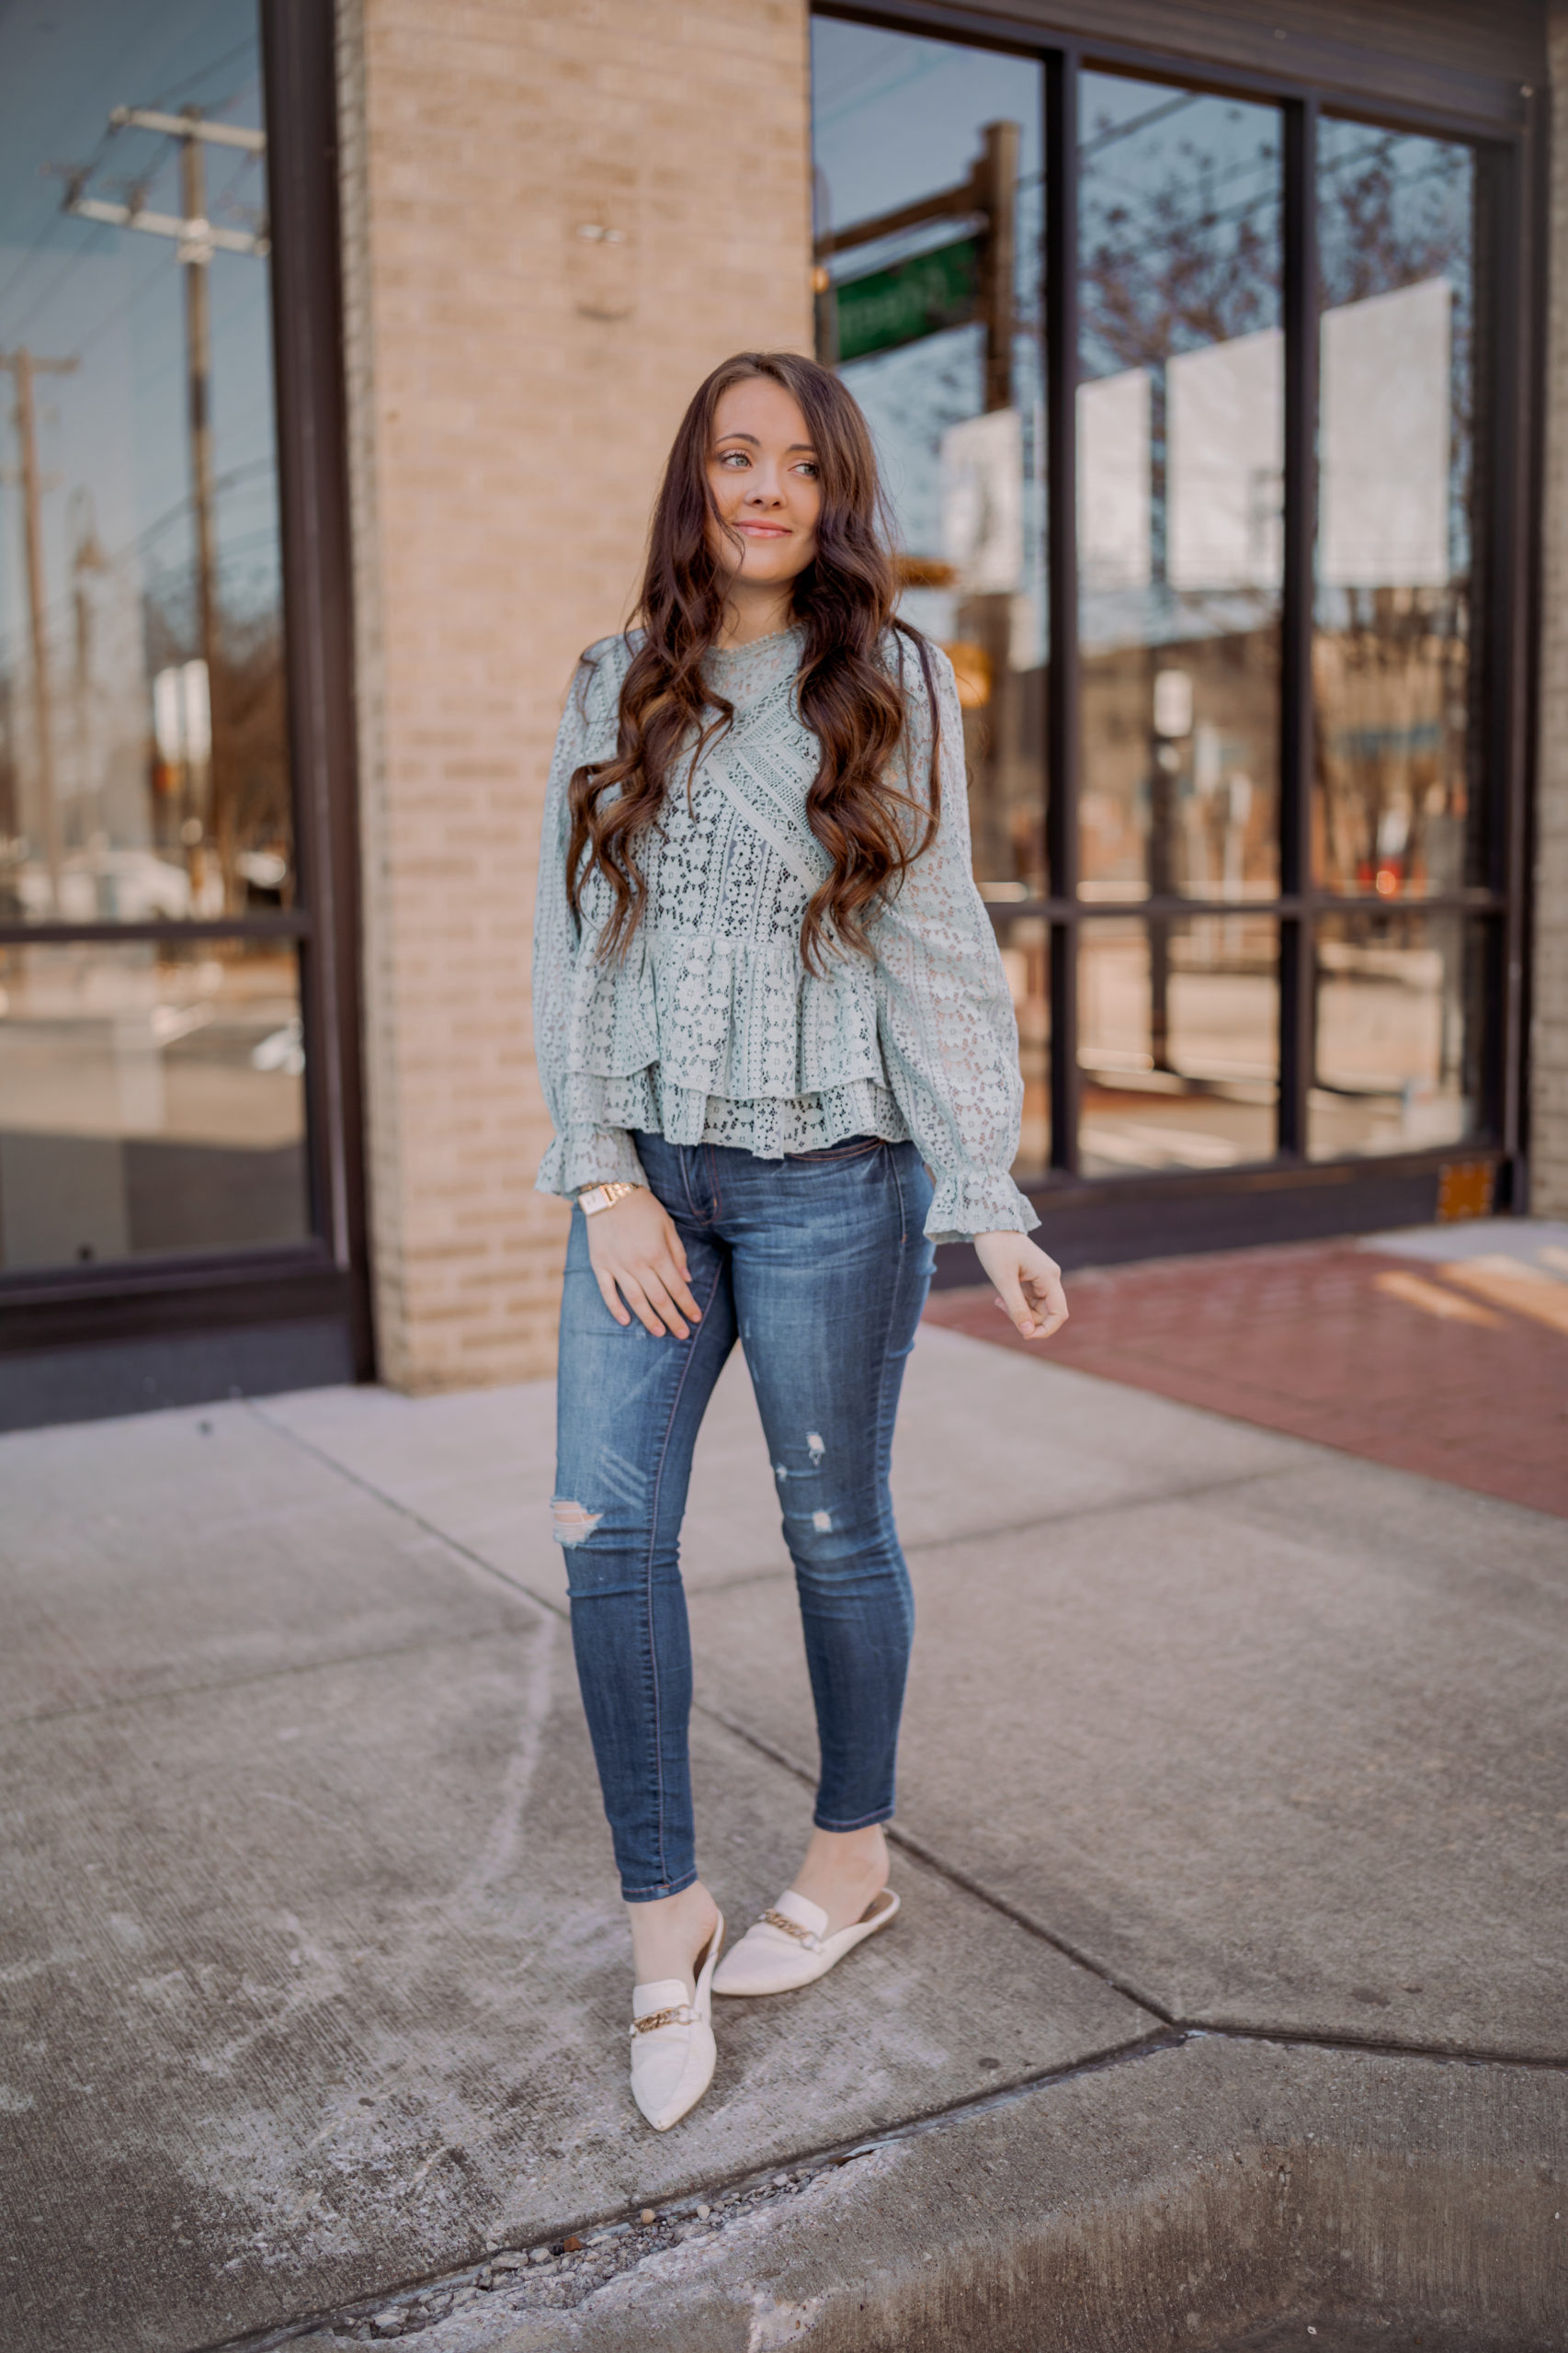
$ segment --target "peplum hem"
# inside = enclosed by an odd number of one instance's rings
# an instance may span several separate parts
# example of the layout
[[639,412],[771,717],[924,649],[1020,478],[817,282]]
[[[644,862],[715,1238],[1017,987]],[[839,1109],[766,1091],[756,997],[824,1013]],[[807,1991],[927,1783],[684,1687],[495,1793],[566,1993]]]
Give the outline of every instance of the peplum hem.
[[[568,1081],[568,1122],[544,1155],[535,1189],[570,1197],[585,1185],[615,1180],[646,1183],[633,1138],[636,1132],[657,1134],[675,1145],[710,1144],[743,1150],[765,1160],[828,1148],[855,1135],[876,1135],[889,1142],[909,1141],[909,1129],[890,1088],[869,1080],[790,1100],[727,1098],[669,1084],[656,1063],[619,1079],[579,1075]],[[961,1242],[985,1232],[1029,1233],[1041,1220],[1005,1171],[977,1172],[937,1179],[924,1233],[935,1244]]]
[[[619,1079],[577,1076],[567,1081],[568,1136],[600,1136],[612,1128],[624,1131],[628,1148],[634,1131],[660,1134],[673,1145],[717,1144],[768,1159],[826,1148],[854,1135],[873,1134],[891,1142],[907,1141],[909,1131],[890,1089],[869,1080],[792,1098],[731,1098],[672,1084],[658,1065]],[[552,1146],[540,1173],[540,1189],[561,1189],[558,1185],[545,1186],[558,1146]]]
[[565,1074],[569,1089],[577,1080],[629,1081],[658,1065],[664,1090],[737,1103],[772,1097],[785,1103],[870,1082],[886,1090],[887,1078],[879,1040],[874,972],[864,958],[821,977],[804,972],[793,937],[767,941],[731,940],[716,935],[664,930],[635,941],[624,965],[584,955],[574,976],[566,1039]]

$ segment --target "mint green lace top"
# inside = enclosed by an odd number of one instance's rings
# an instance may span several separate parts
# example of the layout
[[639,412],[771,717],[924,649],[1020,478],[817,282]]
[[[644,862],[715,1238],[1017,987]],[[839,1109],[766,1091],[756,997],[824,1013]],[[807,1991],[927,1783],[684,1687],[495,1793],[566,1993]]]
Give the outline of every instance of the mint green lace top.
[[[644,1182],[632,1133],[655,1132],[678,1144],[715,1143],[773,1158],[865,1134],[915,1142],[936,1183],[926,1233],[937,1242],[997,1230],[1026,1232],[1040,1222],[1008,1173],[1017,1147],[1022,1093],[1014,1013],[992,926],[971,876],[960,710],[950,664],[932,647],[942,782],[939,832],[869,926],[873,955],[839,949],[823,978],[806,972],[798,948],[802,909],[828,864],[805,819],[805,797],[819,755],[795,703],[798,631],[709,655],[706,676],[737,714],[685,784],[671,786],[659,824],[638,838],[648,904],[626,960],[600,961],[595,951],[610,901],[599,876],[587,876],[579,926],[566,900],[567,788],[576,767],[614,756],[619,690],[636,641],[614,637],[591,649],[574,681],[548,783],[534,938],[533,999],[538,1068],[555,1130],[537,1188],[563,1196],[612,1178]],[[894,782],[925,798],[931,754],[931,709],[917,658],[898,642],[908,719]]]

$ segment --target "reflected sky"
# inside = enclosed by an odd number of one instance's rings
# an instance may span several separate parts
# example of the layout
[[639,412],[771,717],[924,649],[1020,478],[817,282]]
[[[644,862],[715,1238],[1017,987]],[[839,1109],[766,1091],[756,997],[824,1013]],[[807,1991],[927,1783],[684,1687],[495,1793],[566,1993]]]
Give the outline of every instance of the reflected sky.
[[[963,178],[975,157],[974,125],[1017,114],[1020,76],[1038,70],[1016,57],[821,17],[812,21],[813,139],[818,177],[818,233],[897,207]],[[1026,181],[1040,172],[1039,122],[1026,121],[1022,173]],[[928,231],[908,233],[903,243],[912,250]],[[936,234],[951,234],[949,223]]]
[[[983,127],[993,120],[1016,120],[1020,130],[1017,230],[1018,335],[1015,395],[1032,439],[1040,385],[1037,361],[1041,210],[1041,74],[1034,61],[819,17],[812,24],[814,199],[819,237],[963,182],[980,153]],[[843,375],[870,420],[903,546],[926,554],[941,548],[939,445],[945,429],[983,409],[983,329],[972,324],[847,366]],[[855,277],[962,234],[962,224],[949,217],[835,256],[830,266],[835,278]],[[941,632],[936,615],[915,615]]]
[[[191,555],[182,276],[173,240],[66,215],[62,166],[92,165],[85,193],[119,202],[140,185],[149,210],[179,213],[177,142],[138,130],[109,131],[108,110],[125,105],[176,110],[188,103],[228,123],[255,127],[262,122],[255,0],[12,0],[0,10],[0,347],[77,360],[74,373],[40,380],[39,459],[50,488],[43,500],[44,554],[51,613],[68,603],[71,551],[87,517],[105,552],[149,589],[183,583]],[[210,267],[218,548],[222,599],[235,614],[265,608],[278,597],[270,335],[266,263],[248,256],[218,253]],[[261,158],[216,148],[207,151],[209,216],[224,227],[255,229],[266,205]],[[14,663],[25,641],[27,609],[18,500],[0,491],[0,662]],[[8,379],[0,381],[6,462],[16,464]]]

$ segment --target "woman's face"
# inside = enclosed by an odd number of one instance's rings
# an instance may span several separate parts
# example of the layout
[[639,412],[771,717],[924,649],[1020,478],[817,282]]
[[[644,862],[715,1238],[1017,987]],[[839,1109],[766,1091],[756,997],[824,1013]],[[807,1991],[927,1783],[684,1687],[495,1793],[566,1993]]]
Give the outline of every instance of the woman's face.
[[760,589],[788,585],[813,561],[822,500],[818,461],[801,410],[784,387],[769,378],[750,378],[727,388],[718,402],[707,476],[721,524],[709,521],[710,548],[721,571],[733,585]]

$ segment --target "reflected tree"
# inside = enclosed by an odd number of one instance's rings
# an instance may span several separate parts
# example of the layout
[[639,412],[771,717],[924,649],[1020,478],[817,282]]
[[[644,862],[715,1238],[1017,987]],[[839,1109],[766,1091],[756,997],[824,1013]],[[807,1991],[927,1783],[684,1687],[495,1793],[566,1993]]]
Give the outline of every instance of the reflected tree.
[[[1316,218],[1320,307],[1336,310],[1436,278],[1451,287],[1449,575],[1443,585],[1344,585],[1321,593],[1316,663],[1321,724],[1315,748],[1326,879],[1397,892],[1419,874],[1438,881],[1462,879],[1457,833],[1471,812],[1468,778],[1476,682],[1470,658],[1475,430],[1474,313],[1471,289],[1476,171],[1468,148],[1347,124],[1325,124]],[[1086,355],[1094,373],[1142,368],[1151,377],[1152,560],[1156,585],[1164,580],[1166,445],[1164,366],[1170,357],[1273,326],[1279,317],[1279,152],[1272,137],[1240,147],[1247,108],[1226,108],[1231,148],[1170,132],[1182,109],[1217,102],[1178,95],[1126,121],[1100,113],[1085,139],[1081,302]]]
[[1463,831],[1473,812],[1468,774],[1474,740],[1471,706],[1478,681],[1471,659],[1475,426],[1471,270],[1475,175],[1472,155],[1465,147],[1334,124],[1322,175],[1318,262],[1322,306],[1335,310],[1438,278],[1450,286],[1449,576],[1443,585],[1341,585],[1323,597],[1315,664],[1319,712],[1313,761],[1323,822],[1319,870],[1329,882],[1396,897],[1419,878],[1430,888],[1460,882],[1464,875]]

